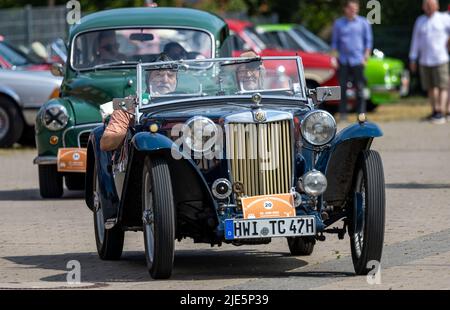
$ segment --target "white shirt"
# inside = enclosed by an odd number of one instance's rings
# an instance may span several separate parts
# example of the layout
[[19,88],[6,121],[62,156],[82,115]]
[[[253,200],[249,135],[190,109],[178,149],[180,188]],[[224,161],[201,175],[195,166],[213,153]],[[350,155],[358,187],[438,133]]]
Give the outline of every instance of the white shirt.
[[450,37],[450,15],[446,13],[436,12],[430,17],[424,15],[420,16],[416,21],[414,28],[413,35],[409,57],[411,61],[417,61],[419,58],[419,64],[425,66],[437,66],[448,62],[449,60],[447,44]]

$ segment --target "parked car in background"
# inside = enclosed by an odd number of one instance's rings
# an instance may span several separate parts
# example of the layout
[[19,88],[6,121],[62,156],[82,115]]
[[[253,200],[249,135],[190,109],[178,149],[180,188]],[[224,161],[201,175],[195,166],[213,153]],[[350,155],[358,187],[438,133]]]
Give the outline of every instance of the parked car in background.
[[73,26],[70,31],[68,60],[64,71],[61,65],[55,65],[53,73],[65,76],[61,88],[61,97],[48,102],[40,109],[36,122],[36,130],[37,156],[33,162],[38,166],[40,192],[41,196],[54,198],[63,196],[63,178],[68,190],[84,188],[86,165],[86,149],[89,135],[92,129],[102,125],[105,116],[99,106],[114,99],[136,93],[136,65],[141,62],[152,62],[165,48],[167,44],[176,42],[182,46],[185,52],[183,58],[214,58],[218,55],[222,44],[228,36],[228,28],[225,22],[215,15],[198,10],[179,8],[144,8],[128,8],[103,11],[91,14],[82,18],[79,24]]
[[48,46],[48,51],[50,62],[54,63],[58,63],[65,64],[67,60],[67,47],[63,39],[59,38],[55,40]]
[[[297,48],[288,48],[282,47],[276,44],[273,44],[262,35],[258,33],[252,23],[245,21],[230,19],[225,19],[230,28],[230,33],[233,43],[233,56],[239,56],[243,51],[252,50],[260,56],[301,56],[304,67],[304,73],[308,87],[313,88],[320,86],[338,86],[338,82],[336,70],[337,66],[337,60],[333,57],[319,51],[314,52],[304,51]],[[290,68],[285,68],[285,70],[290,70]]]
[[48,72],[17,71],[0,69],[0,147],[8,147],[16,142],[21,141],[32,142],[29,140],[34,140],[34,128],[36,115],[41,106],[50,99],[59,97],[59,90],[62,80],[60,77],[55,77]]
[[[102,151],[99,146],[105,127],[100,125],[91,132],[88,143],[85,201],[94,216],[94,228],[98,254],[101,259],[116,260],[122,255],[125,231],[142,231],[147,269],[154,279],[170,278],[172,272],[176,240],[191,238],[194,242],[215,245],[264,245],[268,251],[274,238],[284,238],[292,256],[312,255],[316,241],[325,241],[325,234],[336,234],[341,240],[348,232],[355,274],[365,275],[372,269],[370,261],[380,261],[383,247],[385,215],[385,185],[381,156],[370,148],[374,139],[383,135],[378,125],[361,120],[337,133],[336,122],[330,114],[318,108],[323,100],[340,100],[340,87],[326,87],[307,89],[300,57],[254,57],[179,61],[139,64],[137,68],[137,92],[131,96],[115,99],[114,107],[135,115],[136,122],[129,128],[123,145],[113,153]],[[167,70],[177,75],[178,81],[175,91],[163,95],[153,92],[146,77],[152,74],[167,74]],[[281,78],[276,66],[283,66],[297,72]]]
[[3,39],[0,43],[0,67],[3,69],[19,70],[36,71],[49,71],[51,68],[51,64],[43,61],[39,58],[28,55],[12,45],[8,42]]
[[[367,79],[367,84],[369,92],[367,95],[368,103],[368,109],[373,110],[377,105],[389,103],[393,102],[401,96],[405,96],[409,94],[410,76],[402,61],[394,58],[387,57],[380,51],[375,49],[372,56],[368,61],[365,70],[365,75]],[[270,25],[258,25],[257,31],[265,36],[266,40],[277,46],[289,49],[299,49],[308,52],[312,52],[331,53],[331,47],[323,40],[308,30],[303,25],[289,24],[274,24]]]

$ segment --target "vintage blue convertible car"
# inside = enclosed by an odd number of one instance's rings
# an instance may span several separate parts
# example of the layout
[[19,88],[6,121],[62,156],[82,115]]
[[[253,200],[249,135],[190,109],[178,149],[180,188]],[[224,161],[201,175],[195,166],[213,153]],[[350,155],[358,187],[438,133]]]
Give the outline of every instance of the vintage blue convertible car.
[[[273,238],[286,238],[291,255],[310,255],[317,240],[325,241],[324,233],[335,233],[341,238],[349,233],[354,267],[357,274],[367,274],[371,268],[368,262],[381,260],[384,232],[385,202],[385,187],[382,162],[378,153],[370,149],[373,139],[383,135],[379,127],[360,116],[360,121],[338,132],[336,122],[330,114],[318,108],[323,101],[340,99],[339,87],[307,89],[301,59],[297,57],[188,59],[137,65],[137,94],[113,100],[114,109],[134,114],[134,123],[129,129],[122,147],[114,152],[100,151],[100,140],[104,131],[104,125],[92,131],[88,144],[86,186],[86,202],[94,215],[95,235],[99,257],[106,260],[119,259],[122,252],[125,231],[143,231],[148,270],[153,278],[168,278],[172,273],[175,241],[188,237],[197,242],[219,245],[226,243],[237,245],[270,243]],[[169,74],[177,79],[173,85],[168,78],[156,80]],[[165,82],[166,91],[162,91]]]

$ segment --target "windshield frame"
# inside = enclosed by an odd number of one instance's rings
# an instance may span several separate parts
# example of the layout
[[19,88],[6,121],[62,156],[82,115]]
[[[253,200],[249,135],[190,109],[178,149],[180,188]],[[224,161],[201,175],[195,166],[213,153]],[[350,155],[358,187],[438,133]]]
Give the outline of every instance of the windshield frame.
[[[89,68],[74,68],[73,64],[74,56],[74,48],[76,40],[79,36],[88,33],[109,30],[120,30],[143,29],[154,29],[181,30],[179,29],[198,31],[202,32],[208,35],[211,41],[211,53],[212,58],[215,58],[217,48],[215,38],[213,34],[209,31],[201,28],[185,26],[178,26],[156,25],[149,26],[147,25],[140,26],[131,26],[109,27],[104,27],[92,29],[80,32],[75,35],[72,39],[70,43],[69,68],[74,71],[77,72],[95,71],[98,70],[93,67]],[[129,67],[134,68],[136,65],[136,63],[130,63],[128,66],[126,63],[120,67],[123,68]],[[104,67],[108,69],[108,66]]]
[[[170,105],[182,101],[193,101],[208,100],[220,98],[228,98],[232,99],[245,98],[252,98],[252,94],[223,95],[182,98],[178,98],[174,95],[174,100],[170,100],[158,103],[153,103],[143,104],[141,96],[143,93],[143,73],[147,67],[176,64],[185,64],[201,62],[210,62],[210,63],[231,61],[246,62],[250,62],[259,59],[263,61],[266,60],[270,61],[277,60],[295,60],[298,68],[300,88],[301,89],[300,96],[292,97],[277,95],[262,95],[266,98],[273,98],[297,101],[306,101],[308,97],[307,95],[306,82],[303,64],[301,57],[297,56],[272,56],[270,57],[242,58],[238,57],[225,58],[205,59],[200,61],[198,60],[187,60],[164,62],[142,63],[138,63],[136,72],[137,76],[136,80],[137,82],[136,92],[137,108],[138,106],[137,112],[154,107]],[[249,100],[249,104],[253,104],[251,100]]]

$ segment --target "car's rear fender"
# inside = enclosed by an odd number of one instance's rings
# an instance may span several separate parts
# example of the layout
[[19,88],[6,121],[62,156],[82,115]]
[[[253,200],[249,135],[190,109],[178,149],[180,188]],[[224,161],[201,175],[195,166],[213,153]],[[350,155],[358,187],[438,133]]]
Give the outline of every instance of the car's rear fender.
[[[164,158],[168,163],[170,171],[175,203],[177,207],[177,220],[184,219],[191,215],[195,217],[190,220],[197,218],[197,230],[201,230],[203,233],[212,234],[218,223],[217,209],[216,204],[208,185],[202,174],[193,160],[185,158],[176,159],[171,152],[175,152],[180,158],[182,154],[178,153],[172,140],[161,134],[157,133],[142,132],[136,134],[131,141],[132,147],[125,179],[125,184],[124,191],[122,195],[121,204],[119,217],[124,226],[130,226],[139,225],[142,217],[141,213],[140,204],[132,203],[140,200],[140,189],[142,179],[141,176],[145,156]],[[196,203],[195,208],[191,205]],[[199,210],[199,205],[203,206]]]
[[354,171],[358,157],[361,152],[370,148],[374,138],[381,137],[383,134],[380,128],[375,124],[367,122],[367,123],[353,125],[341,131],[334,140],[331,147],[321,154],[316,164],[316,169],[321,171],[326,175],[328,182],[328,186],[323,199],[329,204],[337,206],[342,206],[351,190],[353,182]]

